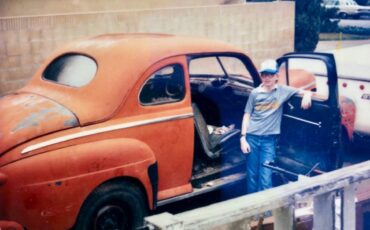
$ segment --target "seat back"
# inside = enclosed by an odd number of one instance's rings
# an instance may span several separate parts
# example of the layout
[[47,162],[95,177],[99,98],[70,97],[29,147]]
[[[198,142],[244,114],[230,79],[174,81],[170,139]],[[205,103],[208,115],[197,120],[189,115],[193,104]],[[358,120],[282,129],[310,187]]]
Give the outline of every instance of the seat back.
[[213,159],[217,158],[219,155],[220,154],[213,153],[211,150],[211,146],[209,132],[207,126],[207,124],[197,105],[194,102],[192,105],[194,116],[194,121],[196,130],[198,133],[202,147],[207,156]]

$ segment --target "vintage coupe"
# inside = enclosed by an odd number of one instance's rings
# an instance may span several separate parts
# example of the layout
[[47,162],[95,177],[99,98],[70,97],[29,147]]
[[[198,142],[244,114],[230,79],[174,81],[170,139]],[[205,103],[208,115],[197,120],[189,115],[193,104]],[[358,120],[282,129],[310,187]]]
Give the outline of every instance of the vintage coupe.
[[[245,158],[239,150],[239,131],[245,103],[252,89],[260,84],[259,74],[249,58],[240,50],[222,42],[205,39],[156,34],[110,34],[76,41],[56,51],[40,67],[27,85],[15,92],[3,96],[0,101],[0,226],[21,226],[27,229],[129,229],[141,226],[144,216],[159,206],[208,192],[244,180],[245,176]],[[265,166],[275,168],[277,181],[284,182],[299,174],[315,175],[341,166],[343,129],[338,101],[337,79],[334,58],[329,54],[304,53],[300,54],[288,54],[277,60],[281,65],[282,84],[304,85],[299,76],[316,76],[325,77],[326,84],[321,84],[321,88],[312,88],[315,93],[312,107],[305,111],[300,108],[300,96],[295,96],[286,104],[276,162]],[[315,64],[319,70],[301,69],[295,60],[304,60]]]

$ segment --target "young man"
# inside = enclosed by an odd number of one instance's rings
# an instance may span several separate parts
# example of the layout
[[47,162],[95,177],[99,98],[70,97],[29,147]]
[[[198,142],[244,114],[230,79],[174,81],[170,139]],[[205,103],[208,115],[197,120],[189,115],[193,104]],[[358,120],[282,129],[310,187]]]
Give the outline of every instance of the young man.
[[258,192],[272,187],[272,171],[261,164],[273,161],[275,157],[275,148],[277,136],[280,134],[280,129],[283,110],[282,104],[292,96],[298,93],[303,95],[301,106],[304,109],[308,109],[311,105],[311,92],[277,84],[278,78],[278,67],[275,60],[266,60],[261,64],[260,73],[262,81],[261,85],[253,90],[250,95],[246,105],[242,123],[241,140],[240,138],[242,152],[247,155],[247,189],[248,193]]

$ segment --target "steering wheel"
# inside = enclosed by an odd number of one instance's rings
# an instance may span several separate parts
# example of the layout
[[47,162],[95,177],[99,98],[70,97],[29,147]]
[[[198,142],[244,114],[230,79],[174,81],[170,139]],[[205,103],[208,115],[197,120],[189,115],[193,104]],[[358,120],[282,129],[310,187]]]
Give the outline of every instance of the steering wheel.
[[177,98],[176,97],[180,96],[183,91],[183,86],[178,81],[174,80],[170,80],[166,83],[165,88],[166,94],[171,97]]

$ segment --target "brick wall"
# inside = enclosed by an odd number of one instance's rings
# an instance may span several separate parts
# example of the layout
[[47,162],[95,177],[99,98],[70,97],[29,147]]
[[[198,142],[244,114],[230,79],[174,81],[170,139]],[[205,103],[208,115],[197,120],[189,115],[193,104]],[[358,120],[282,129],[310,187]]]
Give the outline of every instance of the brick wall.
[[165,33],[199,36],[222,40],[233,44],[241,48],[258,64],[262,59],[270,57],[274,58],[293,50],[294,22],[294,2],[273,2],[271,3],[257,3],[230,5],[220,5],[193,7],[164,8],[141,10],[120,10],[105,12],[73,13],[67,14],[36,16],[8,17],[0,17],[0,95],[17,89],[24,85],[45,58],[57,47],[69,41],[82,37],[106,33],[144,32]]
[[9,16],[25,16],[51,14],[75,13],[119,10],[136,9],[148,9],[170,7],[199,6],[242,3],[246,0],[108,0],[110,1],[102,0],[36,0],[0,0],[0,17]]

